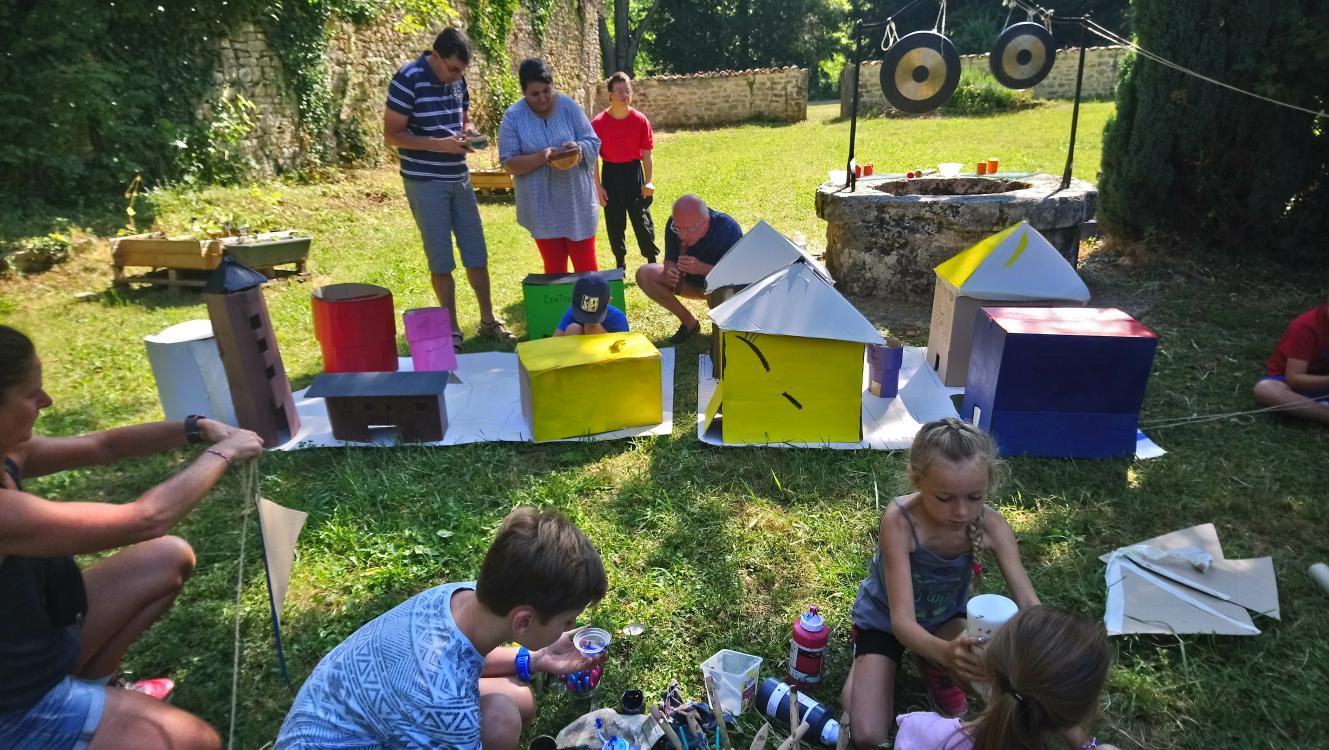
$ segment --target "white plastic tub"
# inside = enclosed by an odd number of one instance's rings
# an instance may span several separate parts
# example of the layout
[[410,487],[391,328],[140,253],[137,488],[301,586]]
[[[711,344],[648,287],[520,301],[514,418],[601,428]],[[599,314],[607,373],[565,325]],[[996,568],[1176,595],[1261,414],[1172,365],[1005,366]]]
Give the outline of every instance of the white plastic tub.
[[714,697],[724,712],[734,716],[741,714],[752,704],[758,682],[762,658],[723,648],[700,665],[704,677],[709,674],[715,682],[718,695]]

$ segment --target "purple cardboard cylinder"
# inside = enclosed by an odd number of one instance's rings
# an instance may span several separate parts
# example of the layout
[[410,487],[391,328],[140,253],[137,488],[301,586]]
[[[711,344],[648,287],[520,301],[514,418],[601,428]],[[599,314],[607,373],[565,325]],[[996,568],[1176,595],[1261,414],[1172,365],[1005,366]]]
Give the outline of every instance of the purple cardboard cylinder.
[[446,371],[455,372],[457,368],[457,361],[452,339],[451,319],[448,309],[439,307],[409,309],[403,315],[403,319],[407,340],[410,345],[414,370],[418,372],[433,371]]
[[889,339],[887,345],[868,345],[867,349],[870,389],[872,395],[883,398],[895,398],[898,394],[898,381],[903,358],[903,344],[895,339]]

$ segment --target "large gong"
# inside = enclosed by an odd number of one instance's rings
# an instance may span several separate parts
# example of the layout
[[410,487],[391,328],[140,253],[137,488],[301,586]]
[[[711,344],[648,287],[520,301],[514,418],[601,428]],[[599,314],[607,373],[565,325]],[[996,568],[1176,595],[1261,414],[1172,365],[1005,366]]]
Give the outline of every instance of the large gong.
[[996,40],[989,58],[992,75],[1003,85],[1012,89],[1026,89],[1035,86],[1047,76],[1053,66],[1056,52],[1054,38],[1044,25],[1033,22],[1020,22],[1012,25],[1003,30]]
[[886,100],[899,111],[916,114],[929,112],[945,104],[954,93],[960,79],[960,59],[954,44],[942,34],[932,31],[916,31],[899,38],[886,52],[880,72],[880,82]]

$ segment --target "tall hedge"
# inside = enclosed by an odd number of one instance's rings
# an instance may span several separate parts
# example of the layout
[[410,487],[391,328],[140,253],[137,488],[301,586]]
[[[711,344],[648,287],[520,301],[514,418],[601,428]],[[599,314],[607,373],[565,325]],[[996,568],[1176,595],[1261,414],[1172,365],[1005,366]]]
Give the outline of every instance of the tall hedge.
[[[1105,126],[1099,217],[1110,229],[1129,237],[1156,231],[1177,234],[1200,242],[1243,245],[1254,250],[1277,251],[1308,243],[1324,244],[1318,238],[1329,226],[1329,145],[1323,120],[1238,94],[1140,57],[1127,62],[1118,90],[1116,116]],[[1329,109],[1329,4],[1319,0],[1211,0],[1202,4],[1167,0],[1132,0],[1133,24],[1138,46],[1221,81],[1316,110]]]

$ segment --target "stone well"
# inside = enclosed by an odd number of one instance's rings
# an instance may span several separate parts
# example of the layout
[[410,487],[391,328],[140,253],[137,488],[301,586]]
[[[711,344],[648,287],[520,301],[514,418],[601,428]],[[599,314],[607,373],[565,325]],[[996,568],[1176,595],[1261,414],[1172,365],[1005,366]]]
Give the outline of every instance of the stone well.
[[816,214],[827,222],[827,247],[825,260],[840,289],[859,295],[900,294],[925,298],[933,293],[935,266],[986,237],[1025,220],[1047,238],[1073,264],[1077,258],[1081,225],[1093,216],[1097,192],[1092,184],[1074,179],[1068,189],[1059,191],[1060,179],[1044,173],[1005,177],[927,177],[915,179],[888,176],[860,178],[853,191],[831,183],[821,184],[816,193]]

